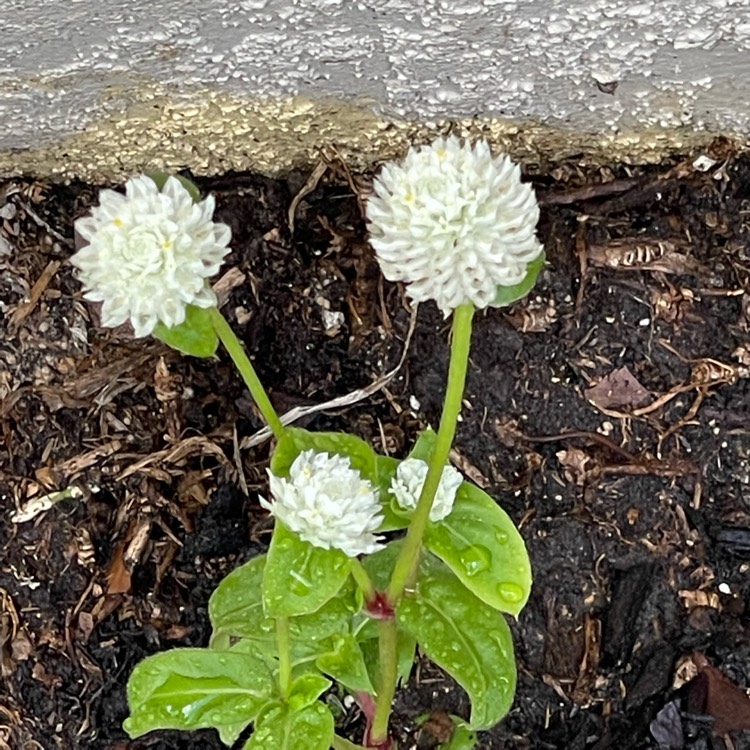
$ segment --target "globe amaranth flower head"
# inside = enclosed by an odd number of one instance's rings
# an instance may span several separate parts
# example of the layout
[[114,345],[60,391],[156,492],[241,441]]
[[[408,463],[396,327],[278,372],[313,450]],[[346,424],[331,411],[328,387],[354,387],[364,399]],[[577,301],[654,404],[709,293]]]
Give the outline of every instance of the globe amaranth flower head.
[[[410,458],[404,460],[398,465],[396,476],[392,479],[390,489],[402,509],[408,511],[415,510],[428,472],[428,464],[420,459]],[[432,522],[440,522],[451,513],[457,491],[463,481],[462,475],[453,466],[446,466],[443,470],[438,488],[430,512],[429,517]]]
[[499,286],[512,286],[524,280],[529,263],[539,258],[543,250],[535,234],[539,211],[533,188],[520,180],[520,168],[504,155],[493,157],[485,140],[472,145],[453,136],[439,139],[429,145],[410,149],[402,163],[387,163],[373,183],[374,194],[367,202],[370,238],[384,275],[390,280],[407,282],[407,294],[416,302],[433,299],[446,317],[458,305],[470,302],[480,309],[493,305]]
[[308,450],[300,453],[291,465],[289,479],[281,478],[268,471],[272,503],[260,497],[260,504],[302,539],[317,547],[342,550],[349,557],[375,552],[383,546],[375,533],[383,520],[382,508],[378,500],[378,493],[371,483],[363,479],[358,471],[352,468],[347,457]]
[[196,204],[187,188],[175,177],[168,177],[161,191],[150,177],[138,176],[127,180],[125,196],[113,190],[101,190],[98,206],[92,209],[91,215],[77,220],[74,229],[89,243],[72,256],[71,263],[79,269],[78,277],[84,287],[84,298],[102,303],[101,320],[104,326],[115,327],[129,320],[137,337],[149,335],[159,321],[169,328],[184,322],[187,304],[207,308],[218,304],[207,280],[218,271],[227,252],[231,235],[229,226],[212,221],[215,205],[212,195]]

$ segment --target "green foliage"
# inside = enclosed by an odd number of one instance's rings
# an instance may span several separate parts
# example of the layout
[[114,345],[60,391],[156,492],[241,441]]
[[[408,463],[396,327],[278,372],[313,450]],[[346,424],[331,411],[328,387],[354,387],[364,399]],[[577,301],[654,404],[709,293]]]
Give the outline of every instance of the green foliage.
[[362,477],[371,481],[377,474],[377,454],[367,442],[355,436],[344,433],[328,432],[310,432],[297,428],[287,428],[283,436],[279,441],[271,460],[270,469],[277,476],[286,477],[293,462],[300,453],[307,450],[313,450],[318,453],[338,454],[349,457],[352,468],[360,472]]
[[498,286],[495,301],[494,299],[493,306],[506,306],[526,296],[534,286],[540,273],[544,267],[546,257],[543,251],[538,258],[528,264],[526,277],[517,284],[509,286]]
[[487,493],[471,483],[465,482],[459,487],[451,514],[440,523],[429,523],[424,536],[425,546],[443,560],[467,588],[487,604],[499,610],[518,616],[528,599],[532,581],[530,564],[524,541],[510,518]]
[[439,750],[473,750],[476,746],[476,733],[470,728],[459,717],[451,716],[454,726],[453,737],[446,743],[439,744]]
[[256,722],[255,731],[244,746],[243,750],[313,750],[329,750],[333,741],[334,733],[334,719],[327,707],[318,702],[299,710],[294,710],[288,705],[279,702],[267,708]]
[[[276,636],[274,619],[266,615],[263,609],[262,586],[267,556],[261,554],[236,569],[224,578],[213,593],[209,602],[209,615],[213,629],[212,644],[221,642],[228,636],[254,642],[258,652],[276,658]],[[292,646],[292,657],[295,661],[313,658],[331,651],[332,646],[328,639],[332,636],[349,634],[352,617],[359,608],[352,582],[348,581],[336,594],[313,613],[292,618],[289,623]]]
[[420,435],[409,453],[409,458],[418,459],[423,461],[429,464],[433,453],[437,435],[431,428],[426,428]]
[[501,614],[471,593],[445,564],[427,552],[420,566],[419,583],[414,592],[408,594],[401,600],[397,612],[397,619],[400,626],[415,638],[428,657],[444,669],[465,689],[471,700],[472,708],[470,725],[472,729],[489,728],[505,716],[512,704],[516,682],[516,670],[510,629]]
[[130,715],[123,725],[130,737],[135,738],[155,729],[195,729],[212,727],[220,730],[223,742],[232,743],[276,693],[276,684],[266,664],[253,655],[230,651],[215,651],[207,649],[187,648],[163,652],[147,658],[137,665],[129,679],[127,693]]
[[215,355],[218,345],[218,337],[211,321],[210,310],[187,304],[185,322],[169,328],[159,321],[153,331],[154,337],[171,347],[185,354],[200,358],[207,358]]
[[316,666],[323,672],[330,675],[352,692],[362,692],[373,694],[375,690],[371,681],[363,653],[357,638],[351,634],[332,636],[329,640],[331,644],[331,650],[316,659]]
[[263,609],[267,616],[274,617],[304,615],[314,612],[338,593],[349,576],[350,568],[349,558],[340,550],[320,548],[302,540],[278,521],[275,526],[263,576],[262,587]]

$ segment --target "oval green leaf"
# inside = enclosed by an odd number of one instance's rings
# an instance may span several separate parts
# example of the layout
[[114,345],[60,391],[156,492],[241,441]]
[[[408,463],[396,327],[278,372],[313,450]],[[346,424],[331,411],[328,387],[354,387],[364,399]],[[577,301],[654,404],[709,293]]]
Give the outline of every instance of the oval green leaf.
[[409,453],[408,457],[421,460],[429,464],[432,457],[437,436],[436,432],[430,428],[426,428],[420,435]]
[[523,539],[510,518],[489,495],[470,482],[465,482],[459,487],[451,514],[441,522],[428,525],[425,534],[425,546],[443,560],[453,571],[467,588],[486,603],[498,610],[518,616],[528,600],[532,581],[530,560]]
[[275,526],[264,572],[262,586],[262,597],[264,612],[271,617],[277,617],[305,615],[316,611],[339,592],[349,576],[350,570],[350,559],[340,550],[318,548],[301,539],[278,521]]
[[298,712],[283,704],[278,704],[265,711],[256,723],[255,730],[242,750],[324,750],[329,750],[334,739],[334,719],[329,709],[319,701]]
[[544,267],[546,257],[543,251],[538,258],[528,264],[526,275],[522,281],[517,284],[509,286],[498,286],[496,292],[496,297],[492,304],[495,307],[507,306],[524,297],[529,293],[535,284],[541,271]]
[[312,673],[306,673],[296,678],[292,684],[288,701],[289,706],[294,710],[298,711],[315,703],[322,693],[326,691],[331,685],[331,681],[321,675]]
[[350,691],[357,692],[375,693],[360,645],[354,636],[348,634],[330,637],[330,650],[316,659],[316,666]]
[[255,719],[264,705],[276,695],[276,684],[265,662],[252,655],[238,652],[193,648],[186,648],[160,653],[145,659],[136,666],[128,681],[127,693],[130,715],[122,725],[132,739],[155,729],[182,729],[217,728],[226,736],[239,735],[246,725]]
[[[209,615],[213,630],[212,643],[223,643],[226,636],[238,637],[257,642],[259,651],[269,656],[276,656],[276,634],[274,619],[266,616],[263,610],[262,586],[266,557],[262,555],[251,560],[233,571],[223,579],[209,600]],[[328,651],[330,647],[326,639],[333,635],[350,633],[350,620],[358,608],[353,585],[344,585],[339,592],[312,614],[295,617],[290,620],[290,636],[294,659],[312,658]]]
[[398,625],[414,637],[429,658],[445,670],[465,689],[472,703],[471,729],[485,729],[491,727],[506,715],[512,705],[516,682],[516,670],[511,633],[503,615],[486,604],[465,588],[462,583],[445,564],[427,552],[420,566],[420,574],[416,592],[404,597],[397,608]]
[[159,321],[153,331],[154,337],[184,354],[200,358],[207,358],[215,355],[218,345],[218,337],[212,323],[210,310],[187,304],[185,321],[179,325],[169,328]]

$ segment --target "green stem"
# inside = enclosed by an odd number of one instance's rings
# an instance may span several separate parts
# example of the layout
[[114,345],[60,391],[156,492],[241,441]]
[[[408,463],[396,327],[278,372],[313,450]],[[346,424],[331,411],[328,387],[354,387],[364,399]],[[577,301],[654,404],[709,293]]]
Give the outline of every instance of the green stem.
[[416,573],[424,535],[432,506],[452,444],[461,407],[468,365],[474,305],[464,304],[455,309],[453,320],[451,350],[448,377],[443,409],[431,459],[425,481],[387,590],[389,600],[395,608],[405,589],[413,580]]
[[365,597],[365,601],[371,601],[376,595],[376,590],[369,576],[360,562],[357,558],[350,558],[352,576]]
[[260,381],[250,360],[238,339],[218,308],[210,308],[211,322],[220,340],[233,361],[250,392],[263,417],[277,439],[283,436],[285,429]]
[[[464,304],[455,309],[453,321],[450,360],[444,405],[426,478],[386,593],[388,600],[394,611],[407,586],[412,585],[416,576],[423,539],[432,506],[453,441],[461,408],[468,365],[474,305]],[[379,640],[381,679],[370,738],[374,745],[387,739],[389,719],[398,676],[397,667],[397,626],[395,618],[379,622]]]
[[289,621],[288,617],[278,617],[276,620],[276,630],[278,651],[279,675],[279,686],[281,694],[285,699],[289,697],[291,686],[291,650]]
[[379,643],[380,681],[374,717],[370,731],[369,742],[370,746],[377,746],[385,741],[388,735],[388,725],[398,678],[397,669],[397,626],[395,618],[378,621]]

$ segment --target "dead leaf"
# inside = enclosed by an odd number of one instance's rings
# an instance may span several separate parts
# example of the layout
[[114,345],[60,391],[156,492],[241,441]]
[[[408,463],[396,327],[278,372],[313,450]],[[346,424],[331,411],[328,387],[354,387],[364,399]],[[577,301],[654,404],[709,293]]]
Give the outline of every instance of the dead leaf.
[[678,596],[683,602],[686,608],[690,611],[698,607],[706,607],[717,610],[721,609],[720,599],[717,593],[709,591],[682,589],[678,591]]
[[621,367],[605,376],[594,386],[585,390],[585,395],[597,408],[606,409],[641,406],[650,400],[651,396],[650,392],[644,388],[627,367]]
[[107,589],[107,594],[120,594],[129,593],[131,589],[131,577],[124,560],[125,544],[121,542],[116,547],[108,568],[107,577],[108,584]]
[[694,653],[691,658],[698,670],[698,676],[689,684],[688,701],[688,712],[711,715],[714,719],[714,731],[719,735],[750,728],[750,698],[742,689],[732,682],[718,669],[712,665],[702,653]]

